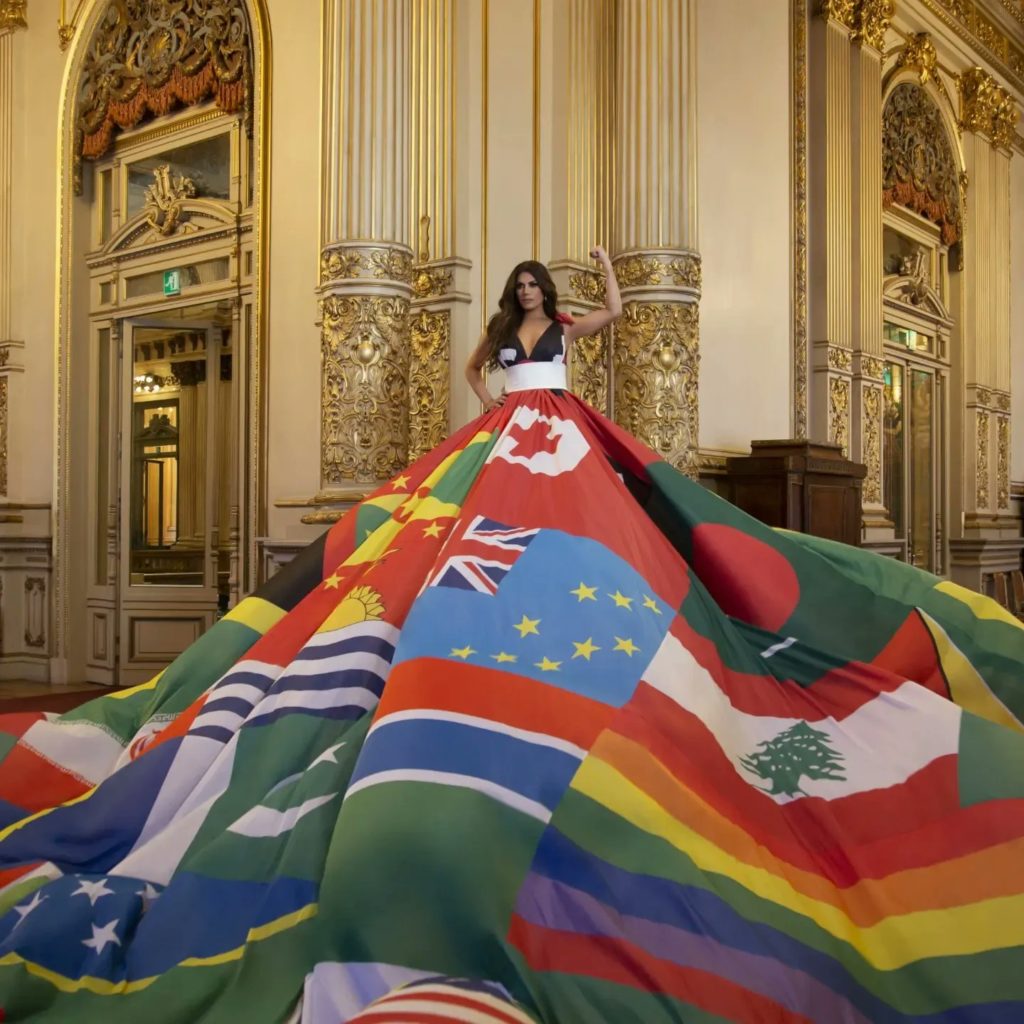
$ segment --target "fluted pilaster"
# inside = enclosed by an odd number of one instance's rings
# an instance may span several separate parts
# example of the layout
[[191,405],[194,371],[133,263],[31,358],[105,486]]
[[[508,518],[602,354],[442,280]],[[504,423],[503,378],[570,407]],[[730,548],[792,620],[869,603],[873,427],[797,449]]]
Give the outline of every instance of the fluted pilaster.
[[883,324],[882,301],[884,269],[883,228],[879,212],[883,186],[881,53],[893,8],[892,0],[872,0],[859,6],[853,63],[853,112],[856,142],[853,170],[853,279],[857,282],[852,329],[852,416],[849,457],[867,467],[862,492],[863,515],[866,526],[892,534],[883,503],[882,472],[883,400]]
[[[578,316],[604,303],[604,279],[588,255],[594,243],[611,245],[614,166],[613,134],[615,77],[609,73],[615,62],[615,0],[568,0],[565,10],[566,43],[563,50],[567,76],[567,89],[558,91],[553,101],[563,105],[567,129],[563,147],[558,148],[556,175],[566,182],[563,218],[557,218],[552,232],[555,257],[550,265],[564,308]],[[594,407],[610,413],[609,368],[612,328],[607,328],[598,335],[577,340],[571,353],[570,376],[573,391]]]
[[617,15],[616,91],[617,95],[614,262],[622,290],[624,313],[616,327],[613,361],[615,419],[678,468],[696,475],[699,437],[698,397],[700,260],[697,252],[694,0],[619,0]]
[[[323,54],[322,206],[320,288],[322,356],[321,397],[321,491],[317,501],[327,505],[360,496],[391,476],[406,463],[409,446],[409,344],[408,321],[413,262],[410,235],[409,185],[411,13],[410,0],[329,0],[325,4]],[[337,519],[337,507],[304,517],[308,521]]]
[[12,371],[22,368],[17,356],[23,344],[13,341],[12,322],[12,238],[11,229],[13,182],[14,48],[14,34],[17,29],[26,27],[27,0],[0,0],[0,269],[0,376],[0,495],[8,495],[8,457],[9,377]]
[[812,381],[811,436],[839,444],[849,455],[852,399],[853,291],[853,188],[852,59],[851,36],[858,21],[855,0],[829,0],[820,6],[820,17],[813,20],[811,35],[812,51],[811,120],[819,128],[811,141],[811,207],[817,214],[812,220],[810,261],[813,298],[810,309],[813,376]]

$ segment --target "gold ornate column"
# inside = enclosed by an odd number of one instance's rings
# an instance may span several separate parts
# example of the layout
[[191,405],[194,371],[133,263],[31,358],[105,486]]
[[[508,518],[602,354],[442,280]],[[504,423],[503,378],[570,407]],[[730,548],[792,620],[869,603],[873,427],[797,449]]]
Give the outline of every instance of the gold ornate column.
[[981,67],[967,70],[959,81],[964,160],[970,186],[967,193],[964,268],[966,279],[963,325],[966,415],[964,452],[966,489],[964,509],[965,536],[972,533],[978,538],[997,536],[1009,525],[1009,452],[1010,306],[1009,247],[1010,161],[1018,113],[1012,97]]
[[812,350],[811,438],[838,443],[848,455],[850,447],[853,325],[852,199],[853,137],[851,97],[852,80],[851,37],[857,26],[857,0],[823,0],[811,27],[811,211],[811,282],[810,327]]
[[14,30],[26,27],[27,0],[0,0],[0,269],[0,377],[0,495],[8,495],[8,447],[9,387],[10,373],[24,369],[19,355],[24,343],[13,340],[12,323],[12,240],[11,231],[13,176],[14,50]]
[[410,200],[410,235],[416,247],[409,332],[409,462],[428,451],[445,438],[450,430],[450,410],[453,327],[468,334],[468,277],[470,262],[455,255],[456,192],[455,175],[455,105],[454,0],[416,0],[412,8],[411,44],[412,62]]
[[413,261],[408,197],[410,50],[410,0],[326,0],[324,13],[320,298],[322,353],[321,389],[321,481],[315,504],[326,506],[303,518],[303,522],[328,522],[338,518],[344,505],[372,490],[406,464],[409,447],[409,313]]
[[617,95],[614,265],[621,286],[624,312],[616,327],[613,357],[614,416],[619,423],[678,468],[696,476],[698,465],[699,423],[698,400],[700,259],[697,253],[695,67],[695,0],[619,0],[617,15]]
[[855,15],[853,84],[856,151],[854,162],[853,277],[857,284],[852,330],[852,415],[849,457],[867,467],[861,496],[866,539],[891,539],[894,532],[883,505],[882,478],[883,389],[884,351],[882,301],[884,269],[883,230],[880,199],[883,189],[882,116],[882,78],[881,59],[888,27],[895,12],[894,0],[860,0]]
[[[567,87],[556,91],[553,103],[561,105],[568,126],[563,145],[557,149],[555,177],[565,183],[563,216],[556,217],[552,232],[554,251],[560,255],[549,264],[564,308],[575,315],[581,315],[604,304],[604,278],[588,255],[593,244],[611,245],[612,232],[614,77],[608,73],[615,61],[615,0],[569,0],[565,7],[565,46],[555,45],[566,65]],[[609,368],[612,328],[606,328],[600,335],[576,340],[569,360],[572,391],[598,409],[610,413]]]

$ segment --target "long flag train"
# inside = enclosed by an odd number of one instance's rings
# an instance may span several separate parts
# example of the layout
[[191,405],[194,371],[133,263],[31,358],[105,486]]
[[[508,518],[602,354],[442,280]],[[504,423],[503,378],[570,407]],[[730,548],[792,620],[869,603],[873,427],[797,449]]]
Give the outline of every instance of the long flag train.
[[570,395],[530,391],[464,429],[365,500],[148,684],[101,698],[61,717],[31,713],[0,718],[0,1015],[5,1021],[271,1021],[378,1024],[390,1020],[504,1022],[823,1022],[959,1024],[1024,1020],[1024,631],[991,601],[906,566],[847,547],[766,528],[686,478]]

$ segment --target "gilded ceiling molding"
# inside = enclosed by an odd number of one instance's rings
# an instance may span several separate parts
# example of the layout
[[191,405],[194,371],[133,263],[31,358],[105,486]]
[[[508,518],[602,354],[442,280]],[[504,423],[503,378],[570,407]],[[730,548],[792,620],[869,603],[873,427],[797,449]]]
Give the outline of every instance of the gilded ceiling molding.
[[807,85],[808,81],[808,47],[807,32],[808,0],[794,0],[791,13],[792,37],[793,198],[792,203],[793,229],[792,378],[793,400],[793,438],[802,439],[808,436],[808,155]]
[[883,113],[883,200],[886,205],[898,204],[912,210],[939,226],[944,244],[952,246],[960,242],[963,234],[960,175],[938,108],[922,87],[912,82],[901,82],[890,94]]
[[906,68],[918,71],[919,82],[923,85],[930,81],[941,84],[937,74],[938,63],[937,52],[929,34],[925,32],[919,32],[909,36],[899,52],[896,62],[896,67],[900,69]]
[[27,28],[27,0],[0,0],[0,36],[20,28]]
[[164,115],[179,106],[190,106],[213,98],[218,108],[231,113],[244,110],[251,115],[252,77],[251,44],[245,0],[109,0],[88,46],[80,78],[75,137],[75,191],[80,191],[80,160],[96,159],[108,152],[117,131],[135,127],[148,115]]
[[967,69],[959,78],[959,85],[961,105],[960,122],[963,129],[983,135],[989,139],[994,146],[1007,149],[1013,145],[1019,113],[1015,101],[1010,93],[1001,87],[989,73],[980,67]]
[[995,67],[1006,75],[1017,89],[1024,93],[1024,47],[1008,35],[999,24],[983,12],[981,3],[977,0],[920,0],[924,7],[934,15],[957,35],[985,57],[991,59]]

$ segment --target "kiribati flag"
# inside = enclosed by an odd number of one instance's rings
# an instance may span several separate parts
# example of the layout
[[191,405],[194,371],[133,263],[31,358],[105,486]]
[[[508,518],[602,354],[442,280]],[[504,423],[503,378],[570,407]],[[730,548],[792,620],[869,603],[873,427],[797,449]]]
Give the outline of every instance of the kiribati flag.
[[442,586],[494,594],[505,576],[538,533],[538,529],[525,529],[504,524],[479,514],[472,521],[463,535],[453,541],[452,547],[443,563],[430,582],[429,586]]

